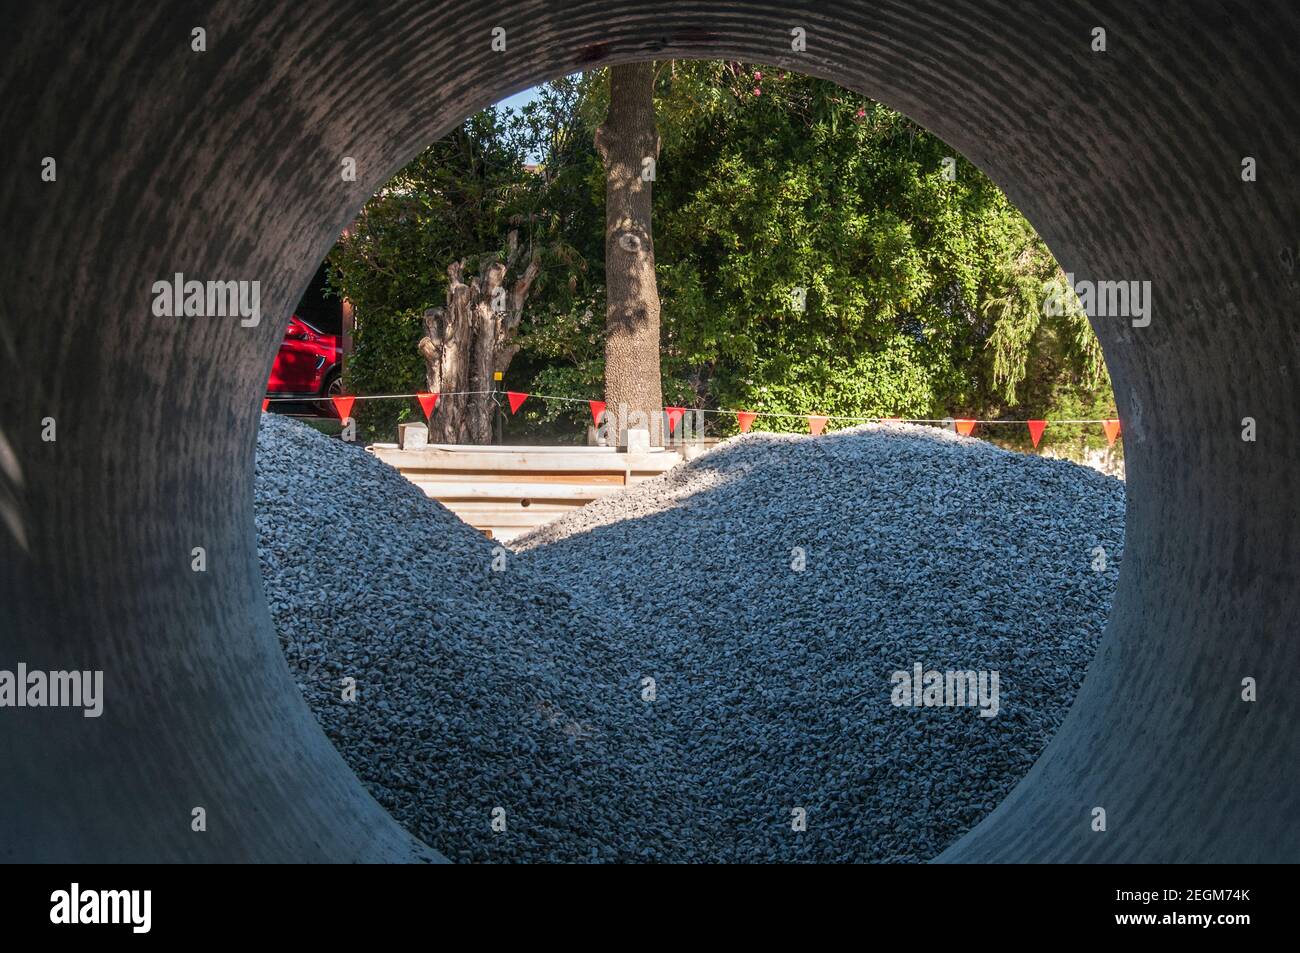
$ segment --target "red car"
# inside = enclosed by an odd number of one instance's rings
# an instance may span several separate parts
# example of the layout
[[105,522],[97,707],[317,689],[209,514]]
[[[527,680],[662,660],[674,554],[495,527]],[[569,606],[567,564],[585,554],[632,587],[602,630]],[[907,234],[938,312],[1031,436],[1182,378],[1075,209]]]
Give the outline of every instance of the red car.
[[294,314],[291,320],[274,362],[267,386],[267,397],[316,400],[341,394],[342,350],[339,336],[325,333]]

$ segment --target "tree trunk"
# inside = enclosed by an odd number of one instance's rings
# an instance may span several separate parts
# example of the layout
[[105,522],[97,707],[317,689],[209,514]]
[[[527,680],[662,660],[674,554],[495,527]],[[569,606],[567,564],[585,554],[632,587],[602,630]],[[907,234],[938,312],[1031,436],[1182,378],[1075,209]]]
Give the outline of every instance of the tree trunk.
[[423,316],[426,334],[419,343],[419,350],[426,363],[427,388],[437,394],[464,394],[441,398],[430,417],[430,443],[489,444],[492,439],[494,371],[505,372],[519,347],[512,343],[514,330],[520,322],[529,290],[540,268],[540,253],[535,251],[525,270],[508,289],[503,282],[522,258],[515,233],[511,232],[506,262],[491,256],[480,261],[479,275],[464,281],[465,260],[456,261],[447,268],[450,280],[444,307],[430,308]]
[[[609,411],[645,414],[653,446],[663,444],[663,405],[660,360],[660,303],[656,282],[651,220],[652,177],[660,143],[656,125],[653,98],[654,68],[653,62],[610,67],[610,104],[605,120],[595,133],[595,145],[604,159],[607,206],[605,260],[607,304],[606,333],[605,398]],[[620,415],[620,427],[627,428],[629,417]]]

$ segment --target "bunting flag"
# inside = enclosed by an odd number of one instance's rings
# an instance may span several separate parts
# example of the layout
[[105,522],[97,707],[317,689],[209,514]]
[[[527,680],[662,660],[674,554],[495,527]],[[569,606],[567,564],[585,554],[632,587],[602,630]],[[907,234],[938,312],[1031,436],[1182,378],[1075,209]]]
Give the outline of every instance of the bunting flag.
[[417,392],[416,396],[426,418],[426,422],[430,420],[431,414],[438,404],[439,393]]
[[331,398],[341,421],[350,418],[353,405],[355,401],[355,396],[336,396]]
[[[360,395],[334,396],[330,398],[340,420],[349,420],[357,399],[417,399],[427,420],[444,397],[475,396],[485,391],[453,391],[449,392],[421,392],[385,395]],[[971,436],[978,425],[1027,425],[1034,447],[1038,448],[1049,421],[1044,419],[1016,420],[985,420],[962,418],[946,418],[944,423],[963,436]],[[822,435],[831,419],[859,423],[900,424],[906,423],[935,424],[937,420],[893,417],[868,418],[839,415],[805,414],[811,435]],[[705,408],[694,409],[697,414],[734,414],[740,432],[748,433],[757,417],[767,412]],[[552,395],[505,391],[513,415],[530,396],[547,401],[554,400],[581,403],[583,399]],[[1064,423],[1075,425],[1102,424],[1109,445],[1113,446],[1122,433],[1121,420],[1117,419],[1068,420]],[[672,434],[688,409],[681,406],[663,407]],[[586,400],[589,405],[594,423],[599,426],[603,415],[608,414],[606,401]],[[279,398],[263,397],[261,410],[267,413],[271,402]],[[793,417],[798,415],[777,413],[774,416]]]
[[1112,446],[1119,435],[1121,431],[1120,419],[1108,419],[1103,421],[1103,427],[1108,441],[1108,445]]

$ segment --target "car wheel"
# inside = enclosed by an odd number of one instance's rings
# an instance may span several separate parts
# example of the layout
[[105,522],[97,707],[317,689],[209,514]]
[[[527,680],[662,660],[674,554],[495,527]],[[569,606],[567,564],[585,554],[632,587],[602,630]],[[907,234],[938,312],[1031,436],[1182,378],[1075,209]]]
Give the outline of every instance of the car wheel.
[[327,417],[337,416],[337,413],[331,399],[344,394],[341,372],[334,371],[326,380],[321,389],[321,399],[316,404],[318,416]]

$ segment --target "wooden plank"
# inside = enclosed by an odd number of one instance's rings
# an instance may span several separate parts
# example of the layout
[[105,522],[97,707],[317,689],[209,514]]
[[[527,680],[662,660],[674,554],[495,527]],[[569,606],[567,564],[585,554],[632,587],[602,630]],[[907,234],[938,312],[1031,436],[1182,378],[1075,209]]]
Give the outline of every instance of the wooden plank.
[[507,512],[484,511],[468,513],[455,513],[463,521],[476,528],[526,527],[544,526],[565,513],[531,513],[528,509]]
[[475,484],[561,484],[618,487],[624,484],[624,473],[585,473],[576,471],[565,473],[538,473],[522,470],[492,472],[488,471],[459,471],[455,470],[400,467],[400,471],[409,478],[437,482]]
[[642,472],[662,472],[682,461],[678,454],[669,452],[651,453],[634,457],[609,451],[599,454],[548,453],[536,454],[527,453],[448,452],[431,448],[404,450],[376,445],[369,449],[380,459],[401,470],[440,470],[491,473],[522,471],[541,473],[621,473],[631,469]]
[[591,501],[543,501],[533,502],[528,506],[524,506],[518,501],[484,500],[460,500],[448,500],[442,504],[458,512],[527,513],[559,513],[581,508]]
[[612,448],[568,447],[493,447],[437,445],[401,451],[394,445],[374,445],[366,449],[396,469],[426,495],[438,500],[464,521],[495,540],[507,540],[545,524],[625,486],[658,476],[683,460],[676,451],[621,453]]
[[[481,445],[477,444],[463,445],[434,443],[426,445],[426,448],[459,453],[488,453],[511,454],[525,453],[534,455],[555,454],[578,454],[601,455],[615,454],[619,452],[616,448],[609,447],[576,445],[523,445],[495,444]],[[376,444],[372,446],[389,448],[396,445],[390,444]]]
[[570,500],[588,502],[617,491],[622,485],[543,484],[488,482],[470,482],[431,480],[419,474],[406,474],[407,478],[421,488],[426,495],[444,501],[474,499],[512,500],[517,502],[522,499],[541,500]]

